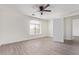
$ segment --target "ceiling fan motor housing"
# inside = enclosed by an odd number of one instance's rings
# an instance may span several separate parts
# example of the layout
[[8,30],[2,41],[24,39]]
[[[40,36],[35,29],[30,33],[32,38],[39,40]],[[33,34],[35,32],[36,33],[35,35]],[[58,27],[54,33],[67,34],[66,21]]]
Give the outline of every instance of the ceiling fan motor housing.
[[43,11],[44,7],[43,9],[43,6],[38,7],[40,8],[40,11]]

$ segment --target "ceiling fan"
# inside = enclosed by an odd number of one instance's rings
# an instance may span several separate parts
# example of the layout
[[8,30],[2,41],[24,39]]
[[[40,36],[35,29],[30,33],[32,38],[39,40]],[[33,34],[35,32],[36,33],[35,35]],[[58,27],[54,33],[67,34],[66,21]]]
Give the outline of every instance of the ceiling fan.
[[46,8],[47,8],[51,5],[49,4],[44,4],[40,6],[39,5],[39,10],[42,16],[43,14],[43,12],[51,12],[51,10],[47,10]]

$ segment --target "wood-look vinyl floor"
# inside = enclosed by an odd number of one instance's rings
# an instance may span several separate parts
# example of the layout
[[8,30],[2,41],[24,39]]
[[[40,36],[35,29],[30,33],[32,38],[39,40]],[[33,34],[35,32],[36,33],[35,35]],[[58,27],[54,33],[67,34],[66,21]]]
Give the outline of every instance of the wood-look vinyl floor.
[[38,39],[28,40],[20,42],[9,44],[0,46],[0,55],[78,55],[79,53],[79,42],[77,41],[76,43],[75,41],[62,43],[56,42],[54,42],[52,38],[40,38],[42,39]]

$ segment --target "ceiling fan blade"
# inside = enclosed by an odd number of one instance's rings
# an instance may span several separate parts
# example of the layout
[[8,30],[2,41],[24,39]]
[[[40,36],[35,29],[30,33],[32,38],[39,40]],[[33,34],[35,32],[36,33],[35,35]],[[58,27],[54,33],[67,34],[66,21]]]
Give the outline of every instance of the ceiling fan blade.
[[44,10],[42,11],[51,12],[51,10],[50,10]]
[[44,8],[44,9],[48,7],[49,6],[51,5],[47,4]]

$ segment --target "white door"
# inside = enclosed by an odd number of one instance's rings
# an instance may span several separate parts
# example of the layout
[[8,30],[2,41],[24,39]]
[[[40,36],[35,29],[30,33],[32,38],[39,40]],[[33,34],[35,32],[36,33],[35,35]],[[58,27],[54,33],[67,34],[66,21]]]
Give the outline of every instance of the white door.
[[64,19],[58,18],[59,19],[54,19],[53,22],[53,27],[54,39],[52,40],[60,42],[64,42]]

